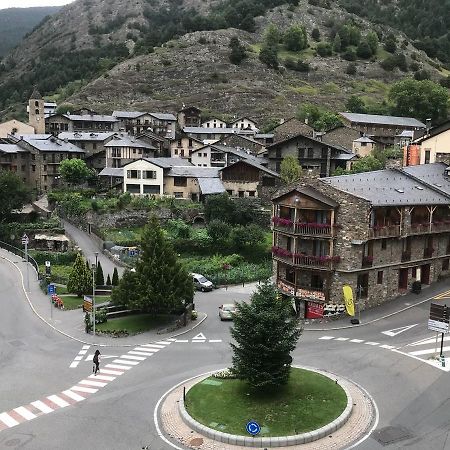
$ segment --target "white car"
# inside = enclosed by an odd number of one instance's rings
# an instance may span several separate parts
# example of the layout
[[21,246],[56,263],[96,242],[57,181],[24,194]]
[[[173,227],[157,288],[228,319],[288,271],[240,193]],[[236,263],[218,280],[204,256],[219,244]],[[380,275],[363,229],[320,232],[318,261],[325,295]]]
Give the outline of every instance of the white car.
[[221,321],[226,320],[233,320],[233,316],[236,311],[236,305],[234,304],[224,304],[220,306],[219,307],[219,317]]
[[195,273],[191,273],[192,278],[194,286],[197,290],[199,290],[203,292],[207,291],[211,291],[214,287],[212,282],[206,279],[203,275]]

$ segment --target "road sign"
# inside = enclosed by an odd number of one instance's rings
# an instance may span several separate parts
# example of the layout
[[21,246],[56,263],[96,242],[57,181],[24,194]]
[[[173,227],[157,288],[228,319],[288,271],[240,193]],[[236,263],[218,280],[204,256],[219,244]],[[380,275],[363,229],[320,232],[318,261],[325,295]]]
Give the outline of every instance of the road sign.
[[434,331],[436,331],[442,333],[448,333],[449,331],[449,323],[439,321],[430,319],[428,321],[428,329]]
[[24,245],[28,245],[29,241],[29,239],[27,235],[25,233],[22,237],[22,244]]
[[450,316],[449,314],[449,310],[446,305],[442,305],[433,303],[431,303],[430,308],[430,319],[444,322],[449,323]]
[[92,298],[85,295],[84,297],[83,308],[83,312],[91,312],[92,310],[92,305],[93,303]]
[[56,294],[56,286],[53,284],[49,284],[48,287],[48,294],[51,295]]
[[260,433],[261,429],[259,424],[255,421],[249,421],[246,426],[246,428],[247,432],[253,436],[254,436]]

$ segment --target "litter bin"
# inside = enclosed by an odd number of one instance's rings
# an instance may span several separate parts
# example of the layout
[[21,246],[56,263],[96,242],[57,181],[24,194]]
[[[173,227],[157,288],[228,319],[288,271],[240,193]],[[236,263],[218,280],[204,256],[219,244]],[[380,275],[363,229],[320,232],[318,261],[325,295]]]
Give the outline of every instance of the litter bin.
[[419,294],[421,291],[421,282],[419,281],[414,281],[412,284],[412,292],[416,294]]

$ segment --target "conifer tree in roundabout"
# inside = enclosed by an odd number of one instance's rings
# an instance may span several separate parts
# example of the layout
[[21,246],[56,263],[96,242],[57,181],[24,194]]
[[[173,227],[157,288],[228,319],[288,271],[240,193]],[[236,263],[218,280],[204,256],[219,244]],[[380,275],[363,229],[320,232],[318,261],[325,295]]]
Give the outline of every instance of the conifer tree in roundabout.
[[184,406],[188,415],[198,423],[226,434],[248,436],[249,431],[246,425],[251,419],[260,425],[259,437],[275,437],[299,435],[316,430],[332,422],[341,415],[347,406],[348,400],[345,390],[333,380],[318,372],[291,366],[292,360],[290,353],[295,349],[301,333],[298,320],[294,316],[290,299],[281,298],[273,284],[265,283],[253,294],[249,303],[238,303],[231,334],[234,340],[231,344],[232,354],[232,368],[217,373],[196,383],[188,390]]
[[184,306],[192,302],[194,294],[192,279],[179,260],[171,244],[164,235],[157,218],[152,216],[143,230],[140,247],[140,256],[136,266],[135,272],[125,271],[118,285],[112,292],[112,303],[124,305],[131,309],[137,309],[144,313],[159,314],[164,314],[183,310]]

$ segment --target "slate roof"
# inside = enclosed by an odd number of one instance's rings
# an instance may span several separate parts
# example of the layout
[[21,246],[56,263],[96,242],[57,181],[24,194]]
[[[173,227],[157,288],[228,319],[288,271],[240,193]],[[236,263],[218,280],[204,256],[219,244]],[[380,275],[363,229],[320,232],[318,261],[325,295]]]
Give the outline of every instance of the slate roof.
[[168,113],[161,113],[155,112],[157,113],[151,112],[148,114],[158,119],[159,120],[172,121],[176,121],[176,117],[172,114]]
[[124,175],[124,169],[122,168],[112,168],[109,167],[102,169],[99,174],[99,176],[104,176],[123,177]]
[[414,134],[414,131],[412,130],[403,130],[402,132],[396,135],[396,137],[405,137],[412,138]]
[[437,126],[430,129],[429,131],[419,138],[414,140],[415,143],[421,143],[426,140],[432,137],[436,136],[449,130],[450,130],[450,120],[447,121]]
[[56,117],[57,116],[61,116],[75,122],[83,121],[86,122],[107,122],[114,123],[120,120],[116,117],[107,115],[91,114],[86,114],[82,115],[76,114],[53,114],[48,116],[48,118]]
[[367,143],[375,143],[375,141],[374,141],[368,137],[367,136],[363,136],[359,138],[354,141],[354,142]]
[[252,160],[246,160],[248,159],[245,160],[237,161],[233,163],[228,166],[221,168],[220,171],[224,171],[224,170],[232,167],[237,164],[247,164],[256,168],[268,174],[277,178],[280,178],[280,174],[259,164]]
[[134,119],[142,116],[146,114],[145,112],[133,111],[113,111],[112,116],[123,119]]
[[175,166],[191,166],[196,167],[192,164],[191,164],[187,161],[181,158],[159,157],[161,158],[143,158],[143,160],[147,161],[160,167],[169,169]]
[[296,186],[294,187],[290,186],[286,186],[277,192],[273,198],[272,196],[272,200],[275,200],[285,196],[293,191],[297,191],[299,193],[316,199],[322,203],[334,208],[340,205],[338,203],[329,197],[323,194],[316,189],[310,186]]
[[221,180],[218,178],[199,178],[198,180],[201,193],[205,195],[214,194],[218,194],[226,192]]
[[425,128],[426,125],[414,118],[406,117],[389,116],[368,114],[353,113],[343,112],[338,113],[343,117],[352,122],[353,122],[384,125],[412,127]]
[[37,100],[42,100],[43,98],[36,86],[35,86],[32,93],[30,97],[30,99]]
[[217,128],[195,127],[184,127],[182,132],[189,134],[189,133],[198,134],[236,134],[238,129],[234,128]]
[[269,139],[274,137],[274,134],[272,133],[260,133],[262,134],[257,133],[254,137],[260,139]]
[[115,135],[115,132],[63,132],[58,135],[58,138],[63,140],[67,139],[70,141],[103,141]]
[[388,169],[349,175],[337,176],[319,179],[322,182],[332,186],[337,189],[368,201],[374,206],[400,206],[413,205],[450,204],[450,197],[443,192],[434,189],[416,179],[410,177],[407,173],[400,170]]
[[112,140],[105,144],[105,147],[122,147],[139,148],[151,150],[157,150],[157,148],[150,144],[142,140],[137,139],[128,135],[121,135],[119,136],[115,135]]
[[15,144],[1,144],[0,142],[0,152],[11,154],[20,153],[20,152],[24,152],[27,150],[22,149],[22,148]]
[[401,171],[418,180],[432,188],[443,192],[448,195],[450,195],[450,180],[447,175],[448,166],[443,163],[434,163],[430,164],[426,164],[402,167]]
[[59,139],[53,137],[46,139],[41,139],[25,138],[25,136],[22,140],[35,148],[40,151],[70,152],[71,153],[86,153],[82,149],[68,142],[67,143]]
[[167,174],[169,176],[183,177],[198,178],[219,178],[219,169],[210,167],[199,167],[191,165],[192,166],[173,166]]

